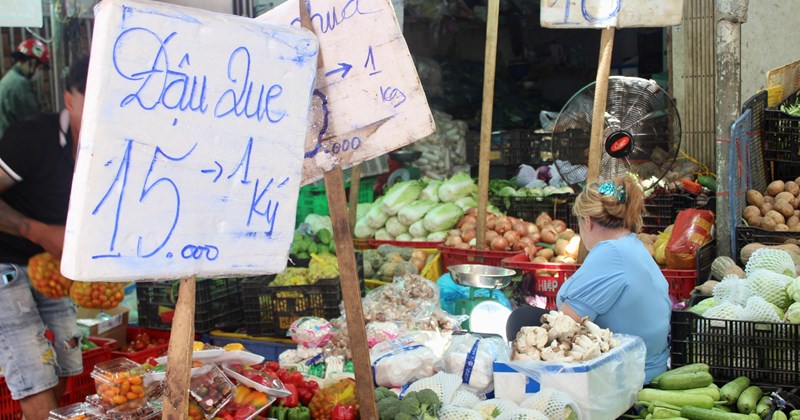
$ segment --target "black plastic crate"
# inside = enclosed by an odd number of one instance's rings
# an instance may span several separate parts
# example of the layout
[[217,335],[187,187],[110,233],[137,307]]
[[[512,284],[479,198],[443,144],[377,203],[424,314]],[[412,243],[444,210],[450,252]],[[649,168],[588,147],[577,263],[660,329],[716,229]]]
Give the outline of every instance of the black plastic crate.
[[800,232],[770,231],[755,227],[746,227],[741,225],[736,227],[736,248],[734,258],[739,265],[744,265],[740,257],[742,248],[748,244],[757,242],[766,245],[779,245],[784,244],[788,240],[800,241]]
[[779,106],[772,108],[767,108],[764,112],[763,143],[763,156],[766,168],[767,174],[771,180],[793,180],[800,175],[800,136],[800,117],[794,117],[780,110],[780,105],[793,104],[798,100],[799,91],[795,91],[781,102]]
[[794,388],[800,381],[800,324],[721,320],[705,318],[688,311],[673,311],[671,319],[671,362],[672,368],[694,363],[707,363],[717,384],[721,385],[740,376],[746,376],[751,379],[751,384],[760,386]]
[[[492,164],[509,165],[527,164],[536,166],[552,161],[551,151],[551,135],[547,133],[538,133],[532,130],[519,130],[502,131],[492,134],[491,143],[490,161]],[[480,146],[480,136],[474,134],[467,137],[467,162],[473,165],[478,165]]]
[[[195,331],[199,333],[210,331],[223,326],[241,323],[243,316],[240,287],[241,279],[198,279],[196,285],[195,320]],[[169,281],[165,282],[137,283],[137,295],[139,319],[138,324],[142,327],[163,330],[168,330],[172,328],[172,320],[170,314],[175,309],[178,293],[179,281]]]
[[[329,319],[337,318],[341,315],[340,306],[342,299],[341,285],[338,277],[331,279],[321,279],[315,285],[293,286],[268,286],[275,276],[263,276],[245,279],[242,284],[245,324],[248,334],[252,336],[285,336],[288,329],[295,320],[304,316],[314,316]],[[365,283],[360,278],[359,283],[362,297],[365,293]]]

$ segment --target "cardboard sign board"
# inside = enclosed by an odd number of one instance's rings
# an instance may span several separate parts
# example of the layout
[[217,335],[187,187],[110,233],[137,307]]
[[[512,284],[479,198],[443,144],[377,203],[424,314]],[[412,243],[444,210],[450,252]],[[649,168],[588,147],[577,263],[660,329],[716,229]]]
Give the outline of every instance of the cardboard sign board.
[[614,27],[619,28],[642,27],[663,27],[681,24],[683,8],[683,0],[577,0],[541,0],[540,23],[542,27],[551,28],[601,28]]
[[0,27],[43,27],[42,3],[41,0],[0,0]]
[[[309,0],[309,16],[320,43],[320,51],[324,61],[317,75],[317,84],[312,106],[322,110],[323,120],[311,122],[306,140],[303,185],[322,178],[323,173],[337,166],[348,167],[404,146],[432,133],[435,125],[412,59],[389,0]],[[290,0],[256,19],[300,27],[298,0]]]
[[189,276],[212,277],[281,272],[285,267],[293,231],[303,160],[303,148],[316,69],[318,45],[311,31],[162,3],[130,0],[106,0],[98,4],[79,149],[67,224],[61,271],[69,278],[88,281],[115,281],[172,278]]

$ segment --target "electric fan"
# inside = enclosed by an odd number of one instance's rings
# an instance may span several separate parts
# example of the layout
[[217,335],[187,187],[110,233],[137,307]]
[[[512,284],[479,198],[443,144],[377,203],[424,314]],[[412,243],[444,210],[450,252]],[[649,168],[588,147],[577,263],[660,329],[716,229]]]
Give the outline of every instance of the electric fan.
[[[653,185],[668,173],[678,154],[681,135],[680,119],[673,99],[654,81],[635,77],[611,76],[608,83],[608,95],[602,139],[602,151],[599,180],[607,180],[626,173],[634,174],[642,181],[649,180],[646,184]],[[553,128],[552,147],[556,167],[563,180],[572,186],[583,183],[587,180],[595,84],[591,83],[576,93],[566,104],[559,115]]]

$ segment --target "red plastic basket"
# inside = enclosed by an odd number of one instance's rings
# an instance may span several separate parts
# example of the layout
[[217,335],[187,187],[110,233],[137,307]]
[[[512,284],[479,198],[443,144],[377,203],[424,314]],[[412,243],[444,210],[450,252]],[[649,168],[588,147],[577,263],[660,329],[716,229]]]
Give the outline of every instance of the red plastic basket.
[[111,359],[122,357],[125,357],[137,363],[144,363],[149,357],[158,357],[166,353],[169,345],[170,331],[150,329],[147,328],[133,327],[128,326],[126,333],[126,338],[128,342],[133,341],[138,333],[146,333],[155,338],[165,338],[167,342],[150,349],[134,352],[127,353],[118,351],[111,351]]
[[[88,338],[99,347],[83,352],[82,354],[84,371],[79,375],[68,378],[66,389],[61,401],[61,406],[84,401],[85,397],[95,393],[95,385],[90,375],[95,364],[105,361],[110,360],[110,356],[111,350],[115,348],[117,344],[115,340],[92,337]],[[7,385],[4,377],[0,375],[0,419],[6,420],[23,418],[19,402],[12,399],[11,393]]]
[[548,263],[533,263],[524,253],[502,260],[502,267],[518,270],[522,272],[522,274],[529,273],[533,275],[535,279],[534,293],[543,296],[547,299],[547,305],[546,309],[557,309],[556,300],[557,294],[561,286],[580,268],[580,264]]
[[434,249],[443,244],[443,242],[409,241],[389,241],[373,239],[369,239],[369,245],[373,248],[377,248],[378,246],[386,244],[400,247],[419,248],[430,249]]
[[666,279],[669,285],[669,294],[681,300],[690,298],[691,292],[694,288],[698,279],[698,274],[696,270],[684,270],[662,269],[662,273]]
[[509,258],[524,253],[523,251],[498,251],[467,249],[459,249],[440,245],[436,248],[441,252],[443,262],[443,266],[446,271],[449,266],[464,264],[480,264],[499,267],[501,266],[503,259]]

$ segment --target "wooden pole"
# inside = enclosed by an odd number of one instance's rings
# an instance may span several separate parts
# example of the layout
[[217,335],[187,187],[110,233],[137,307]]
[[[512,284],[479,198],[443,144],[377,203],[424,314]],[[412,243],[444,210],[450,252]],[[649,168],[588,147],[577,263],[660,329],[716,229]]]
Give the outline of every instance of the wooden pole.
[[615,30],[614,27],[602,29],[599,60],[596,79],[589,155],[587,184],[597,181],[599,177],[603,143],[603,134],[605,127],[605,115],[608,92],[608,80],[610,72],[611,57],[613,46]]
[[168,360],[166,374],[166,388],[164,396],[163,413],[163,418],[170,420],[186,419],[188,415],[189,401],[190,375],[192,360],[192,347],[194,339],[194,322],[195,308],[196,280],[193,276],[180,280],[179,293],[172,325],[168,351]]
[[[374,387],[362,303],[351,230],[348,215],[342,170],[338,167],[333,170],[324,173],[324,180],[333,230],[333,235],[339,267],[340,281],[356,381],[356,390],[360,411],[360,419],[378,419],[379,417],[374,395]],[[299,5],[299,13],[302,27],[315,32],[311,22],[305,0],[300,0]],[[318,67],[323,67],[323,57],[321,49],[318,53]],[[315,121],[320,119],[318,115],[310,115]],[[312,112],[318,113],[322,110],[318,109]]]
[[350,187],[348,203],[349,203],[349,213],[348,217],[350,230],[352,232],[354,231],[357,217],[357,213],[358,199],[360,191],[360,182],[362,170],[362,166],[360,163],[352,167]]
[[499,0],[488,0],[488,6],[485,57],[483,96],[481,119],[478,189],[477,233],[476,235],[477,249],[485,249],[486,219],[489,185],[489,157],[491,149],[491,140],[496,59],[499,7]]

